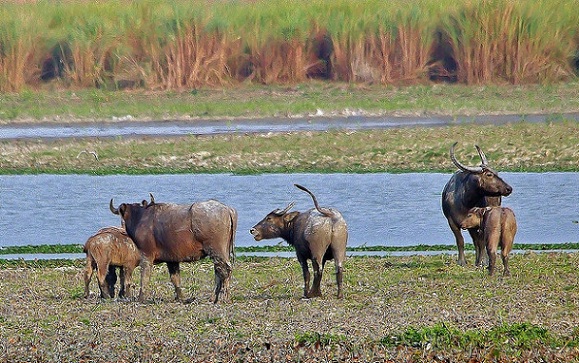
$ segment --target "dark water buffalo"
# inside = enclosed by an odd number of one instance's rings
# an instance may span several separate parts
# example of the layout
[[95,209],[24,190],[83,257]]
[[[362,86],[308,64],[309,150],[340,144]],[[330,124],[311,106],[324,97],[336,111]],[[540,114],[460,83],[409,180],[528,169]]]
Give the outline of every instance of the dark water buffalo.
[[146,289],[149,282],[152,265],[165,262],[168,268],[171,280],[175,288],[176,300],[183,300],[181,284],[179,263],[196,261],[208,256],[213,260],[216,282],[214,303],[218,302],[221,292],[227,299],[229,291],[229,284],[234,256],[234,241],[237,224],[237,214],[236,210],[215,200],[197,202],[191,205],[180,205],[168,203],[157,203],[152,200],[147,206],[142,203],[122,204],[116,209],[111,198],[110,208],[113,213],[121,216],[124,221],[127,232],[137,246],[142,255],[141,264],[141,284],[139,300],[143,301],[146,297]]
[[506,276],[510,275],[510,271],[508,265],[509,254],[512,249],[515,235],[517,231],[517,225],[514,212],[510,208],[496,207],[474,207],[469,212],[461,224],[461,228],[465,229],[472,228],[479,228],[483,234],[483,238],[489,258],[489,275],[493,275],[496,263],[496,256],[499,245],[501,248],[501,254],[504,270],[503,275]]
[[[282,238],[295,248],[298,260],[302,268],[304,280],[304,297],[308,298],[321,296],[320,285],[324,266],[327,260],[335,259],[335,263],[337,286],[337,297],[342,298],[343,263],[345,259],[348,234],[346,223],[340,212],[334,209],[320,207],[314,195],[305,187],[295,184],[299,189],[306,191],[312,197],[315,207],[305,212],[289,212],[295,203],[291,203],[283,210],[278,209],[271,212],[249,231],[257,242],[263,239]],[[310,274],[307,260],[311,260],[314,273],[314,281],[310,291]]]
[[132,276],[133,270],[140,264],[140,254],[136,246],[126,232],[124,228],[114,227],[106,227],[101,229],[95,234],[88,239],[84,246],[84,251],[87,255],[86,260],[86,265],[84,273],[85,291],[85,298],[89,296],[89,287],[90,281],[95,271],[96,271],[100,290],[102,298],[107,298],[114,297],[115,285],[117,278],[115,268],[120,267],[120,281],[121,285],[119,293],[119,297],[131,296]]
[[[481,159],[481,165],[477,167],[465,166],[457,161],[454,154],[455,142],[450,149],[450,157],[453,162],[460,170],[454,173],[442,192],[442,210],[455,237],[458,250],[458,262],[461,266],[466,264],[464,252],[464,240],[460,227],[462,221],[472,207],[501,206],[501,196],[509,196],[512,192],[512,187],[502,180],[495,171],[489,168],[487,159],[483,151],[475,145]],[[477,228],[471,228],[467,230],[472,237],[476,253],[476,265],[480,265],[487,257],[482,234]]]

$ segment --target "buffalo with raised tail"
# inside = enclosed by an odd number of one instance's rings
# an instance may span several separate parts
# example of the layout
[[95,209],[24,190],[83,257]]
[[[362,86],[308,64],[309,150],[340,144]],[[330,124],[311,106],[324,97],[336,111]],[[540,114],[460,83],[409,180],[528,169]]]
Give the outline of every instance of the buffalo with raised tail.
[[[347,225],[340,212],[335,209],[320,207],[313,193],[301,185],[295,184],[296,187],[306,192],[311,196],[315,207],[305,212],[289,212],[295,203],[290,203],[284,210],[278,209],[271,212],[262,220],[249,230],[257,242],[264,239],[282,238],[295,248],[297,257],[302,269],[304,280],[304,297],[309,298],[321,296],[320,284],[325,263],[334,258],[337,284],[337,298],[343,298],[342,282],[343,278],[343,264],[345,260],[348,235]],[[310,290],[310,274],[307,261],[311,259],[314,276],[314,280]]]
[[184,300],[181,287],[180,268],[179,263],[196,261],[208,256],[213,260],[216,284],[215,289],[214,303],[218,302],[221,293],[226,299],[229,294],[229,285],[234,257],[234,242],[237,225],[237,213],[235,209],[215,200],[202,201],[187,205],[181,205],[169,203],[157,203],[152,199],[151,203],[123,203],[115,209],[111,198],[110,209],[113,213],[121,216],[128,234],[133,240],[141,254],[141,280],[139,300],[143,301],[146,297],[146,289],[148,285],[153,264],[166,263],[169,271],[171,282],[174,284],[176,299],[180,301]]
[[[456,159],[454,150],[456,142],[450,147],[450,157],[452,161],[459,169],[451,178],[445,186],[442,193],[442,210],[455,237],[458,250],[458,264],[462,265],[466,264],[464,252],[464,238],[461,232],[460,225],[472,207],[501,206],[501,196],[509,196],[512,192],[512,187],[500,178],[497,172],[488,167],[488,160],[480,147],[475,145],[481,160],[481,165],[476,167],[466,166],[462,164]],[[468,231],[472,238],[475,247],[476,265],[481,265],[488,258],[483,236],[478,228],[469,228]]]

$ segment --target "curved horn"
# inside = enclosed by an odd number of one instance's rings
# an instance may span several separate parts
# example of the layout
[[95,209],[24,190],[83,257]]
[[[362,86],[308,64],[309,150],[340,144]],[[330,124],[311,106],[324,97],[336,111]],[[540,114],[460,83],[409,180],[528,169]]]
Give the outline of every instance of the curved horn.
[[488,161],[486,157],[486,156],[481,148],[477,145],[475,145],[475,147],[477,150],[481,159],[482,164],[480,165],[485,166],[489,165],[488,164]]
[[149,193],[150,197],[151,201],[150,199],[150,204],[154,204],[155,202],[154,197],[152,193]]
[[274,214],[279,215],[283,215],[289,211],[295,204],[295,202],[292,202],[283,210],[278,209],[273,212]]
[[482,167],[469,167],[462,164],[457,160],[454,154],[454,149],[458,142],[456,142],[451,146],[450,151],[450,157],[452,161],[457,167],[463,171],[474,173],[479,173],[483,171]]
[[111,198],[110,202],[109,207],[112,213],[118,215],[119,213],[118,209],[113,206],[113,198]]

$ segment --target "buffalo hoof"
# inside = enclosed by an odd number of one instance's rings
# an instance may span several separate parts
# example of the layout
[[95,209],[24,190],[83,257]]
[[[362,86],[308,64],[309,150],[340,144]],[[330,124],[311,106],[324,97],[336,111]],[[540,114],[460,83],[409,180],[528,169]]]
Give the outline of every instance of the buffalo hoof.
[[310,291],[306,296],[306,298],[311,299],[309,298],[322,297],[322,295],[320,291]]

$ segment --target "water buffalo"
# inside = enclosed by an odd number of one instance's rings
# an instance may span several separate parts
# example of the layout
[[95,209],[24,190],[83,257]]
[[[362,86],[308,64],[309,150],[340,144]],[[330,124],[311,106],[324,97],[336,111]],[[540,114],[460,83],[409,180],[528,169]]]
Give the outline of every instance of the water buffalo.
[[[343,298],[342,284],[343,276],[343,264],[345,259],[348,234],[346,222],[339,211],[331,208],[323,208],[319,206],[315,196],[308,189],[295,183],[296,187],[308,193],[313,200],[315,207],[305,212],[289,212],[295,203],[291,203],[283,210],[278,209],[271,212],[249,231],[257,242],[263,239],[282,238],[295,248],[298,260],[302,268],[304,280],[304,297],[309,298],[321,296],[320,284],[324,267],[327,260],[335,259],[335,265],[337,285],[337,298]],[[314,281],[310,291],[310,274],[307,260],[311,260],[314,273]]]
[[[502,180],[495,171],[490,168],[485,154],[479,147],[475,145],[481,159],[481,165],[477,167],[465,166],[456,160],[454,153],[455,143],[450,147],[450,157],[453,162],[460,170],[456,171],[443,189],[442,196],[442,210],[455,237],[458,250],[458,264],[462,265],[466,264],[464,252],[464,240],[460,228],[460,224],[472,207],[501,206],[501,196],[509,196],[512,192],[512,187]],[[485,261],[487,257],[482,234],[475,228],[471,228],[467,230],[472,237],[476,253],[475,265],[479,265]]]
[[147,205],[136,203],[131,204],[123,203],[116,209],[111,198],[110,207],[112,213],[120,215],[124,221],[127,232],[136,244],[142,255],[141,264],[141,282],[139,300],[143,301],[146,297],[146,289],[150,279],[152,265],[165,262],[168,268],[171,281],[174,285],[176,300],[183,300],[181,284],[179,263],[196,261],[208,256],[213,260],[216,282],[214,303],[218,302],[221,293],[228,297],[229,284],[234,256],[234,242],[237,225],[237,214],[236,210],[215,200],[197,202],[190,205],[180,205],[168,203],[157,203],[153,200]]
[[85,293],[85,298],[89,297],[89,283],[96,269],[97,277],[102,298],[109,298],[114,297],[114,288],[117,278],[115,268],[120,267],[120,279],[121,285],[119,293],[119,297],[131,296],[132,276],[133,270],[140,264],[140,254],[136,246],[123,228],[115,227],[106,227],[101,229],[95,234],[88,239],[84,246],[84,251],[87,255],[86,260],[86,265],[84,273]]
[[474,207],[469,212],[461,224],[461,228],[465,229],[472,228],[479,228],[483,234],[483,238],[489,258],[489,275],[493,275],[496,262],[496,254],[499,245],[501,248],[501,253],[504,269],[503,275],[506,276],[510,275],[508,264],[509,253],[512,249],[515,235],[517,231],[517,225],[514,213],[510,208],[494,207]]

